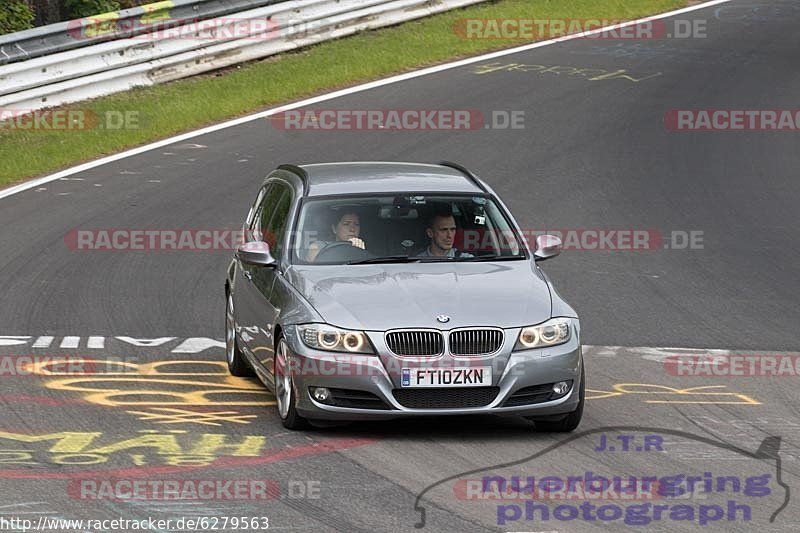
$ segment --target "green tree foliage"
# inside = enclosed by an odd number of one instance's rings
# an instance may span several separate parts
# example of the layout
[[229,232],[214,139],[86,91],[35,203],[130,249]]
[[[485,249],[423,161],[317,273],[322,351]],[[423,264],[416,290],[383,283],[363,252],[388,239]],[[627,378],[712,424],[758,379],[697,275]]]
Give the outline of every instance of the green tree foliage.
[[159,1],[160,0],[119,0],[120,5],[121,9],[125,9],[133,7],[136,7]]
[[0,2],[0,34],[6,34],[31,28],[35,15],[31,8],[24,2],[20,0],[13,0]]
[[119,10],[121,6],[119,0],[65,0],[64,5],[69,19],[73,19],[95,15]]

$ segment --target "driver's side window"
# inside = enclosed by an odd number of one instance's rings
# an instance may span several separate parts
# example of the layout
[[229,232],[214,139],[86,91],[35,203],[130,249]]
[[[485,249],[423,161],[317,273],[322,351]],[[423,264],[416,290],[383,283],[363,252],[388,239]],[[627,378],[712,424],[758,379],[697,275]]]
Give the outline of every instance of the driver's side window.
[[266,242],[269,246],[272,257],[281,258],[285,231],[292,199],[292,194],[290,188],[280,183],[272,183],[267,186],[263,199],[254,216],[250,229],[254,240]]
[[259,191],[255,201],[254,201],[242,226],[242,229],[245,234],[245,243],[254,240],[253,233],[254,221],[259,219],[261,204],[268,186],[263,186]]

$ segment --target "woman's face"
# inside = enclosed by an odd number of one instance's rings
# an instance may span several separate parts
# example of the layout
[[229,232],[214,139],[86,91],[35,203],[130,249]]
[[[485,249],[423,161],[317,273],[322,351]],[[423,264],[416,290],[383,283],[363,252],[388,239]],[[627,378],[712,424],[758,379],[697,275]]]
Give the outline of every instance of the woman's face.
[[358,237],[360,233],[360,225],[359,216],[354,213],[347,213],[342,216],[337,224],[333,228],[337,240],[344,241],[354,237]]

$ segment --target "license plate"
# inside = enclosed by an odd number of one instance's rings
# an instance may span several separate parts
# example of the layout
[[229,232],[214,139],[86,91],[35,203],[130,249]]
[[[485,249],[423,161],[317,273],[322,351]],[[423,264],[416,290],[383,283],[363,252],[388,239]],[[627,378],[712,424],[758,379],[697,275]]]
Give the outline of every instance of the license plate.
[[492,384],[492,378],[491,367],[481,367],[437,369],[425,368],[402,368],[401,387],[468,387],[487,386]]

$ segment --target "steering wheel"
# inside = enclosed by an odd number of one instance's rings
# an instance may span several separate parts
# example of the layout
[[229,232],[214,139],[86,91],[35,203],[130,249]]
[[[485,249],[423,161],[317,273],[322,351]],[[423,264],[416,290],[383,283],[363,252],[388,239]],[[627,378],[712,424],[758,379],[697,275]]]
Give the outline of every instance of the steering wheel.
[[320,249],[315,258],[315,262],[320,262],[321,259],[328,262],[357,260],[372,257],[372,254],[358,247],[352,245],[351,241],[334,241],[328,243]]

